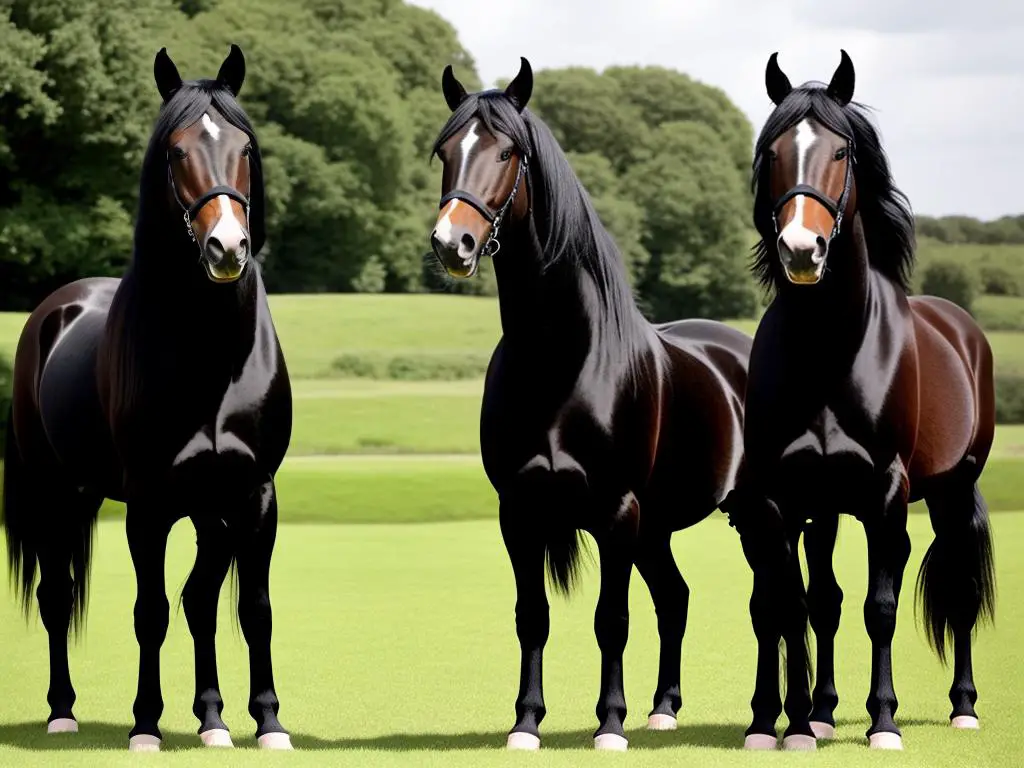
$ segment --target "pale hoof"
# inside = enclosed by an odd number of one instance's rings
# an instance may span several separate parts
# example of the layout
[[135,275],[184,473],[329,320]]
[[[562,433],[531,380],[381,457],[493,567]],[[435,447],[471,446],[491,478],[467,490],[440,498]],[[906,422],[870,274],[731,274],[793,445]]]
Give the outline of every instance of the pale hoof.
[[649,716],[647,727],[648,730],[659,731],[664,731],[675,730],[677,727],[677,719],[671,715],[663,714],[653,714]]
[[900,734],[889,732],[877,732],[870,735],[869,740],[869,747],[873,749],[902,750],[902,739]]
[[954,717],[951,720],[951,727],[958,729],[980,729],[980,724],[977,717],[963,715]]
[[755,734],[746,735],[744,742],[744,749],[751,750],[774,750],[777,746],[777,737],[766,734]]
[[71,718],[56,718],[47,724],[47,734],[66,733],[77,733],[79,729],[77,721]]
[[263,749],[274,750],[292,750],[293,748],[291,743],[289,733],[271,732],[258,737],[258,746]]
[[234,747],[228,730],[224,729],[215,728],[203,732],[199,735],[205,747]]
[[814,736],[809,736],[801,734],[794,734],[784,738],[782,748],[788,751],[809,751],[816,750],[816,740]]
[[134,752],[156,752],[160,750],[161,739],[155,736],[147,734],[139,734],[130,738],[129,743],[129,751]]
[[595,748],[599,750],[612,751],[618,751],[622,752],[627,751],[628,745],[627,739],[616,734],[610,733],[606,733],[595,736],[594,743]]
[[811,721],[810,724],[812,731],[817,739],[831,740],[835,738],[835,727],[827,723],[818,721]]
[[540,738],[532,734],[524,732],[512,732],[508,734],[506,747],[510,750],[523,750],[534,751],[540,749]]

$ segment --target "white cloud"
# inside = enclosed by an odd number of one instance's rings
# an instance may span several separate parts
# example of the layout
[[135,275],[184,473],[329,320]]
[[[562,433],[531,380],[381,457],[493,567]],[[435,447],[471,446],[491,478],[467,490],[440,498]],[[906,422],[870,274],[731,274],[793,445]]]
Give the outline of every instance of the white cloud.
[[505,3],[462,0],[410,0],[437,11],[457,28],[461,42],[474,58],[485,85],[515,74],[521,54],[537,69],[582,65],[600,69],[613,64],[659,65],[674,68],[724,90],[751,120],[756,135],[772,107],[763,89],[764,65],[774,50],[794,85],[809,80],[828,80],[838,62],[840,47],[851,55],[857,72],[856,99],[873,106],[897,182],[919,212],[933,214],[965,213],[985,218],[1024,211],[1024,187],[1019,178],[1024,170],[1024,4],[1002,0],[975,0],[969,4],[923,3],[918,0],[860,0],[856,3],[827,3],[816,0],[627,0],[517,0]]

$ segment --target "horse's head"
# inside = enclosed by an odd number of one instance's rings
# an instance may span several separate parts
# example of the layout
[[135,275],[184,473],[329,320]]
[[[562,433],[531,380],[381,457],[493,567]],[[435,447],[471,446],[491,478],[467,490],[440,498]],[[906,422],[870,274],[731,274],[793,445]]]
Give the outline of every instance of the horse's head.
[[[167,202],[183,221],[182,225],[197,245],[208,277],[215,282],[230,283],[240,278],[251,256],[249,224],[250,160],[251,140],[248,134],[231,123],[211,105],[199,118],[187,125],[176,126],[170,133],[166,148],[168,169]],[[223,87],[236,97],[245,77],[245,61],[240,49],[233,44],[212,87]],[[164,48],[155,58],[154,70],[157,87],[166,104],[182,86],[182,78]]]
[[[434,253],[450,275],[457,277],[471,277],[476,271],[481,257],[495,254],[500,246],[498,238],[502,225],[511,219],[522,219],[529,210],[529,186],[525,179],[527,172],[527,153],[513,139],[474,115],[468,115],[458,129],[437,145],[436,152],[443,164],[440,211],[430,239]],[[520,71],[502,92],[495,92],[491,97],[507,99],[513,109],[522,113],[532,93],[533,77],[529,62],[523,57]],[[448,65],[442,76],[442,89],[449,108],[456,113],[469,96]]]
[[[778,254],[788,281],[797,284],[814,284],[820,281],[824,272],[830,244],[840,231],[844,217],[856,210],[856,189],[853,171],[855,161],[852,137],[841,135],[810,116],[806,116],[771,142],[763,152],[768,163],[767,178],[773,205]],[[855,80],[854,68],[848,55],[842,50],[841,61],[828,86],[827,92],[842,108],[852,100]],[[777,54],[771,54],[766,71],[766,84],[769,96],[776,105],[780,105],[792,91],[789,79],[777,64]]]

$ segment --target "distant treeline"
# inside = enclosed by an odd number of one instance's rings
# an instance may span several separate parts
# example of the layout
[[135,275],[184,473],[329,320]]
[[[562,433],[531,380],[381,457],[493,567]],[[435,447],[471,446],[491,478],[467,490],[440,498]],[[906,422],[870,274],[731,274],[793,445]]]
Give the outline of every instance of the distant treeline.
[[990,245],[1007,244],[1020,245],[1024,244],[1024,214],[1001,217],[990,221],[982,221],[973,217],[961,216],[950,216],[936,217],[917,215],[916,220],[917,237],[928,237],[947,244],[967,244]]

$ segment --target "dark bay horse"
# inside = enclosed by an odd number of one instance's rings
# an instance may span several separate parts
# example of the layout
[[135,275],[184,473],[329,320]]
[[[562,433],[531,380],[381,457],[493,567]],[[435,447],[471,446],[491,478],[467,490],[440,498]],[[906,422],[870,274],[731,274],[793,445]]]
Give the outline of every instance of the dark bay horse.
[[[872,648],[868,740],[873,748],[900,749],[891,650],[901,585],[910,550],[907,523],[908,502],[925,499],[936,538],[925,556],[918,583],[930,640],[943,660],[950,636],[953,644],[952,726],[978,728],[971,662],[971,636],[977,622],[994,613],[994,580],[989,519],[977,482],[989,455],[994,433],[993,355],[981,329],[966,311],[944,299],[907,294],[914,253],[914,225],[909,203],[893,184],[885,152],[863,106],[853,103],[854,68],[845,51],[830,83],[792,87],[772,54],[766,72],[767,92],[776,105],[756,144],[754,222],[761,236],[755,268],[775,295],[755,334],[746,398],[745,459],[735,493],[723,506],[739,533],[755,578],[750,612],[759,647],[752,721],[745,744],[750,748],[775,748],[775,723],[781,711],[777,650],[781,636],[787,646],[786,749],[814,748],[816,737],[833,737],[838,699],[833,674],[834,643],[843,595],[831,566],[839,513],[854,515],[865,525],[870,575],[863,615]],[[818,643],[817,680],[812,699],[806,638],[808,614]],[[801,531],[805,536],[809,582],[805,592],[796,550]]]
[[487,371],[481,418],[481,450],[486,473],[499,496],[501,533],[513,567],[517,591],[515,614],[522,659],[515,723],[506,742],[509,748],[536,749],[545,708],[542,687],[542,657],[549,630],[549,609],[544,580],[545,559],[554,588],[568,595],[577,574],[581,529],[595,537],[600,556],[601,585],[594,628],[602,656],[596,748],[626,749],[622,658],[628,631],[628,587],[634,563],[648,586],[656,608],[661,645],[658,681],[648,728],[674,729],[680,704],[680,658],[690,593],[669,548],[671,534],[709,517],[732,487],[741,459],[743,397],[751,338],[720,323],[693,319],[654,327],[643,318],[633,301],[621,255],[548,127],[526,108],[534,80],[527,60],[507,89],[468,94],[448,66],[443,75],[443,93],[453,113],[441,131],[434,150],[444,164],[440,212],[430,240],[437,257],[452,276],[473,276],[482,256],[492,256],[498,283],[502,334]]
[[104,497],[127,502],[127,537],[138,583],[134,615],[140,658],[130,750],[159,750],[161,734],[160,650],[169,623],[164,571],[166,541],[172,524],[187,515],[197,529],[197,558],[182,594],[186,617],[195,645],[195,713],[203,743],[209,746],[232,746],[223,718],[215,651],[216,612],[221,585],[236,564],[239,590],[238,618],[250,651],[250,708],[260,747],[290,749],[290,737],[280,724],[271,663],[271,608],[267,583],[278,518],[274,477],[290,440],[292,413],[290,385],[255,256],[266,239],[263,182],[256,134],[236,98],[246,73],[243,55],[234,45],[215,79],[184,82],[164,49],[155,56],[155,78],[163,103],[144,159],[132,261],[122,279],[83,279],[56,290],[31,313],[18,344],[4,466],[3,515],[10,566],[27,612],[38,568],[38,608],[49,637],[50,672],[48,732],[78,731],[66,648],[70,626],[79,632],[84,617],[91,542],[98,509]]

